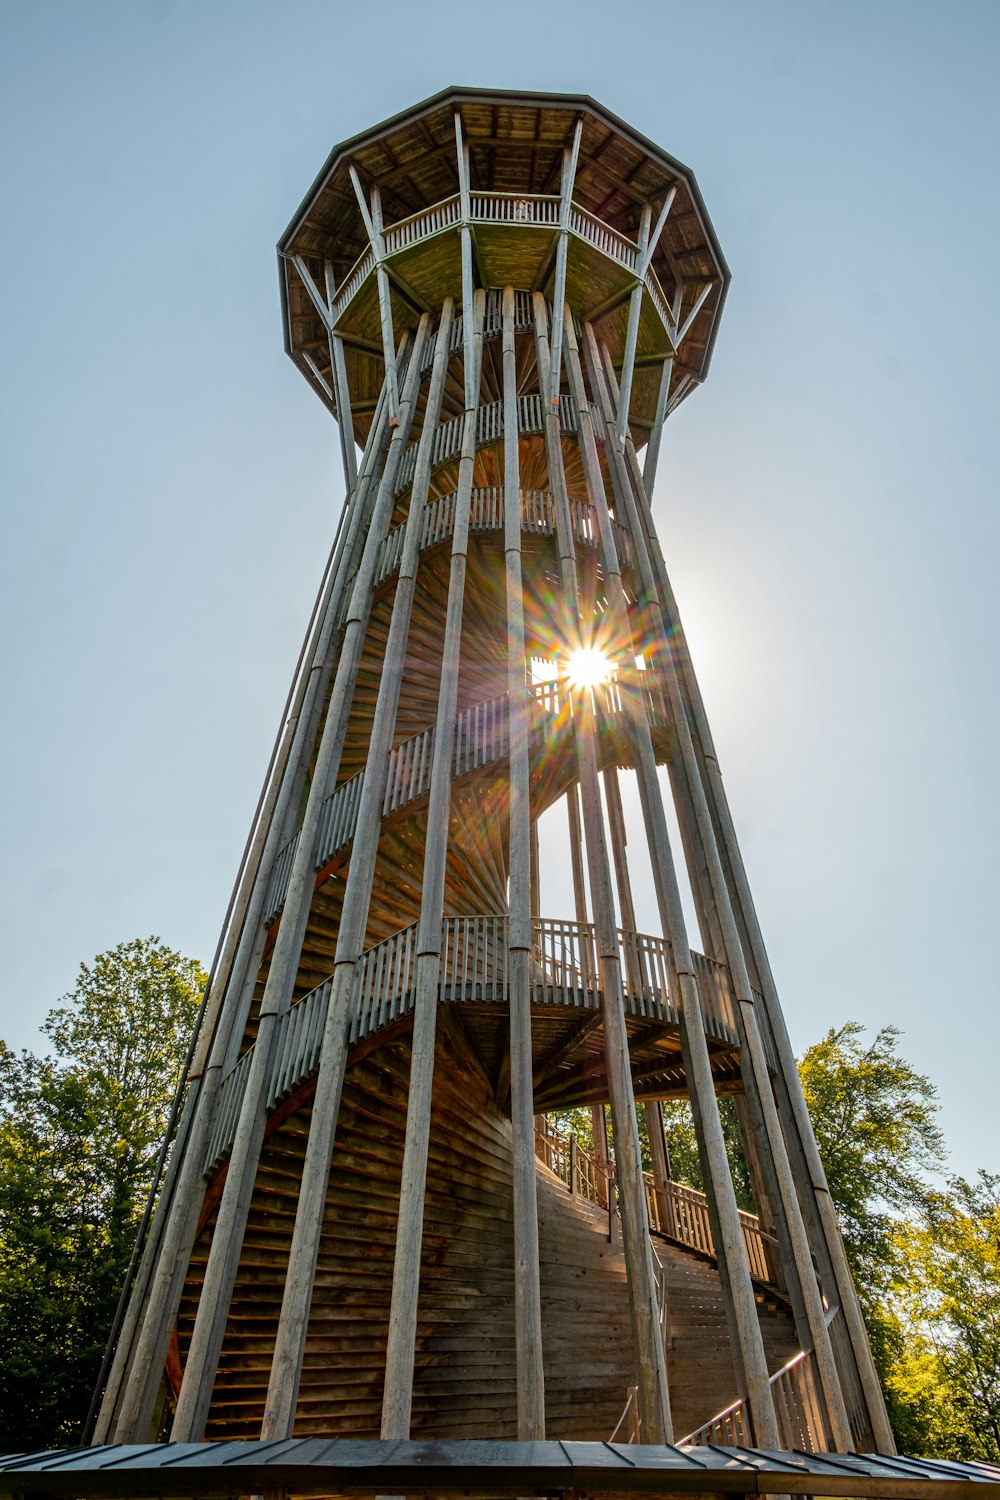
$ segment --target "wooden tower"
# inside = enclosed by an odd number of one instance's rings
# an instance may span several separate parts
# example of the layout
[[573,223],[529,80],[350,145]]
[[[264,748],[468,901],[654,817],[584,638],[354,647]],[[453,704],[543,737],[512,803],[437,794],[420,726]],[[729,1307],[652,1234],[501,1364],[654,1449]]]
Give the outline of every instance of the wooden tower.
[[[892,1450],[892,1440],[649,502],[665,420],[705,377],[729,275],[691,172],[588,98],[451,89],[335,149],[279,245],[286,348],[339,425],[347,496],[231,908],[196,1042],[168,1169],[108,1368],[97,1442],[336,1436],[727,1440],[774,1448]],[[659,1102],[690,1101],[706,1193],[672,1181]],[[550,911],[540,816],[564,806],[575,910]],[[757,1212],[739,1210],[720,1118],[719,1096],[732,1096]],[[636,932],[629,861],[656,894],[660,931]],[[594,1150],[558,1134],[548,1116],[577,1105],[592,1110]],[[638,784],[645,843],[626,852],[620,776]],[[698,916],[697,952],[686,927],[678,878],[685,878]],[[681,837],[673,848],[663,799],[668,787]]]

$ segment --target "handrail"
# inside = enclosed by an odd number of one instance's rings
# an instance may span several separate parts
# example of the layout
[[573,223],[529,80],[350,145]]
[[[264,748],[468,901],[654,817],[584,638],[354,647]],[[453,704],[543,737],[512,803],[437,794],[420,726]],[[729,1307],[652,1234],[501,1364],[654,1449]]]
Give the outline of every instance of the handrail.
[[569,229],[632,272],[638,269],[639,249],[637,244],[576,203],[570,205]]
[[[439,998],[441,1003],[502,1005],[507,1003],[507,915],[500,914],[449,916],[442,922]],[[534,924],[531,978],[531,1005],[599,1010],[601,1003],[596,939],[593,924],[539,917]],[[363,952],[356,967],[349,1040],[352,1045],[408,1014],[414,1005],[417,924],[412,924]],[[333,980],[332,975],[278,1017],[266,1106],[268,1113],[319,1069],[323,1030]],[[221,1082],[218,1106],[207,1150],[205,1171],[212,1169],[230,1149],[250,1067],[252,1043]],[[573,1142],[564,1154],[559,1138],[552,1137],[553,1149],[547,1164],[576,1192],[602,1207],[613,1197],[606,1172]],[[642,979],[625,981],[625,1003],[629,1014],[678,1026],[680,1018],[668,994],[644,989]],[[705,1033],[717,1040],[726,1023],[704,1007]],[[620,942],[633,936],[652,948],[660,944],[662,964],[667,960],[664,940],[620,931]]]
[[[508,755],[507,694],[461,710],[455,717],[453,775],[460,776],[504,758]],[[392,747],[381,814],[386,818],[429,792],[433,727],[429,727]],[[316,868],[321,869],[354,839],[365,772],[359,771],[336,787],[324,800],[318,834]],[[563,684],[535,684],[531,692],[536,716],[531,728],[532,746],[538,746],[552,733],[550,719],[572,709]],[[265,921],[272,922],[282,908],[299,835],[296,831],[278,854],[265,901]],[[712,984],[702,986],[708,1002],[726,1025],[725,1036],[736,1046],[737,1036],[728,989],[712,971]],[[624,709],[618,687],[613,681],[596,690],[595,696],[599,719],[605,724],[622,723]],[[663,728],[668,722],[666,705],[658,689],[652,686],[643,689],[652,727]]]
[[396,222],[383,232],[383,244],[386,258],[417,243],[458,224],[461,218],[461,196],[456,194]]
[[[443,421],[434,432],[431,447],[431,467],[436,469],[456,458],[460,453],[463,439],[464,415],[460,414]],[[500,442],[504,434],[504,404],[502,399],[479,405],[476,416],[476,448]],[[547,415],[539,392],[530,392],[517,397],[517,429],[519,433],[540,433],[544,431]],[[415,440],[406,450],[400,463],[393,494],[398,497],[410,487],[415,477],[419,442]],[[578,416],[575,403],[570,395],[560,395],[558,410],[560,429],[564,434],[575,435],[578,429]]]
[[[814,1351],[811,1347],[798,1353],[768,1379],[773,1395],[781,1445],[786,1450],[800,1449],[809,1452],[822,1452],[828,1446]],[[716,1443],[733,1446],[746,1444],[750,1439],[744,1401],[740,1398],[679,1441],[679,1445],[694,1446]],[[825,1322],[829,1329],[841,1311],[838,1304],[826,1313]]]
[[[456,491],[449,492],[426,501],[421,527],[420,552],[436,546],[451,536],[454,530]],[[505,512],[505,493],[503,485],[473,489],[470,499],[469,529],[478,532],[503,532]],[[519,494],[521,510],[521,531],[532,535],[551,536],[556,532],[555,506],[551,492],[542,490],[520,490]],[[578,546],[599,550],[601,543],[595,507],[586,502],[573,499],[569,503],[574,537]],[[375,587],[379,586],[398,571],[406,533],[406,523],[401,523],[388,533],[381,544],[375,571]],[[629,567],[634,562],[630,533],[618,520],[612,520],[619,558]]]
[[[706,1195],[672,1179],[662,1188],[657,1188],[651,1173],[642,1173],[649,1225],[652,1230],[716,1260]],[[578,1195],[602,1208],[608,1206],[612,1173],[583,1150],[573,1133],[568,1138],[553,1131],[535,1129],[536,1155],[565,1183],[571,1195]],[[777,1241],[762,1228],[758,1216],[740,1210],[740,1219],[751,1275],[760,1281],[773,1284],[773,1272],[764,1247],[777,1245]],[[665,1319],[663,1329],[665,1339],[670,1335]]]
[[[706,1195],[681,1183],[670,1181],[665,1188],[657,1188],[651,1175],[644,1174],[647,1207],[650,1223],[654,1229],[716,1259]],[[750,1273],[756,1280],[778,1287],[777,1240],[762,1228],[759,1217],[740,1209],[739,1218]]]
[[[470,195],[470,212],[473,223],[559,230],[561,203],[559,195],[474,191]],[[387,259],[445,231],[457,228],[461,222],[461,195],[453,194],[382,229],[383,251]],[[639,245],[573,200],[569,213],[569,232],[634,275],[639,267]],[[375,255],[369,246],[358,257],[342,283],[333,313],[338,321],[375,268]],[[672,344],[677,342],[678,330],[651,265],[645,272],[644,286]]]
[[472,192],[471,197],[471,219],[476,222],[532,225],[553,228],[558,227],[561,200],[558,196],[492,192]]
[[627,1430],[627,1441],[631,1443],[639,1443],[641,1435],[641,1418],[638,1406],[638,1386],[630,1386],[628,1390],[628,1394],[624,1408],[608,1440],[609,1443],[614,1442],[623,1424],[628,1418],[629,1424]]

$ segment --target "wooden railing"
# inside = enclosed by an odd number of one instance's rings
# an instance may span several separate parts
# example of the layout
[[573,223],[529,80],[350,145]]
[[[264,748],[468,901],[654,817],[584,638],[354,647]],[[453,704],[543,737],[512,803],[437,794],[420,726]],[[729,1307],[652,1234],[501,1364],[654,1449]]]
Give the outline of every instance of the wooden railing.
[[565,1137],[554,1132],[535,1129],[535,1154],[567,1187],[571,1195],[582,1197],[598,1208],[609,1207],[609,1194],[613,1194],[612,1175],[609,1170],[603,1167],[581,1147],[575,1135]]
[[[503,759],[508,755],[507,694],[463,710],[456,716],[452,770],[456,777]],[[427,727],[390,750],[381,813],[384,818],[429,793],[434,730]],[[320,869],[352,842],[356,830],[364,773],[358,772],[335,788],[324,801],[320,817],[315,868]],[[532,685],[535,713],[530,732],[533,749],[550,740],[553,730],[550,720],[571,711],[571,696],[564,681]],[[272,922],[283,906],[299,833],[295,834],[278,854],[267,891],[265,921]],[[711,983],[703,986],[703,1000],[728,1027],[723,1035],[735,1045],[737,1040],[727,982],[723,987],[714,967],[704,970]],[[608,725],[622,722],[623,709],[620,690],[613,681],[595,690],[599,720]],[[644,689],[651,727],[664,728],[667,722],[667,708],[658,688]],[[654,1002],[666,990],[653,972],[651,956],[643,957],[648,983],[635,992],[648,993]]]
[[[486,291],[483,334],[488,338],[500,336],[502,328],[502,290],[494,288]],[[532,292],[515,291],[515,332],[528,332],[534,329],[534,313]],[[432,368],[441,325],[424,340],[421,362],[421,373],[425,374]],[[462,348],[464,340],[463,314],[459,311],[452,320],[449,342],[449,355],[455,354]]]
[[623,235],[588,211],[573,202],[570,209],[569,222],[570,230],[631,272],[635,272],[638,266],[638,246]]
[[[438,425],[432,440],[431,465],[433,470],[459,456],[462,442],[464,415],[457,415]],[[499,442],[504,432],[503,401],[484,403],[478,408],[476,422],[476,445],[480,447]],[[517,406],[517,425],[519,433],[540,433],[544,430],[546,413],[538,392],[519,396]],[[393,494],[400,495],[412,484],[416,469],[418,443],[414,442],[407,449],[400,463]],[[560,431],[571,436],[577,432],[577,413],[575,404],[570,396],[562,395],[559,402]]]
[[474,192],[471,196],[471,219],[476,222],[533,225],[556,227],[559,223],[561,201],[559,195],[543,195],[504,193],[492,193],[486,194]]
[[661,1339],[665,1349],[669,1349],[673,1343],[670,1315],[670,1303],[667,1265],[662,1256],[661,1250],[655,1240],[651,1240],[651,1245],[654,1273],[654,1281],[658,1314],[658,1325]]
[[[781,1449],[788,1451],[824,1452],[830,1447],[825,1421],[814,1352],[810,1349],[799,1353],[771,1377],[769,1383],[775,1407]],[[750,1444],[751,1438],[744,1401],[737,1400],[680,1441],[680,1445],[693,1446],[715,1444],[733,1446]],[[826,1321],[831,1330],[843,1319],[838,1306],[827,1312]]]
[[375,268],[375,256],[370,247],[362,253],[349,272],[347,277],[341,286],[335,309],[335,317],[339,319]]
[[712,1418],[694,1432],[678,1440],[678,1446],[706,1446],[712,1444],[735,1447],[748,1445],[750,1435],[747,1429],[745,1408],[742,1400],[738,1400]]
[[[454,530],[456,493],[452,491],[428,502],[425,506],[421,530],[420,552],[439,544],[451,536]],[[503,531],[505,517],[505,500],[503,487],[473,489],[470,501],[469,528],[476,532]],[[520,491],[522,532],[534,535],[554,536],[556,529],[554,502],[549,491]],[[601,544],[595,508],[585,502],[570,500],[570,511],[574,537],[578,545],[594,550]],[[407,528],[401,524],[388,533],[381,546],[376,567],[375,581],[376,587],[398,572]],[[619,559],[629,567],[633,561],[631,539],[626,528],[616,521],[612,523]]]
[[623,1442],[638,1444],[641,1440],[641,1421],[638,1398],[638,1386],[629,1387],[624,1408],[608,1440],[613,1443],[620,1435]]
[[[440,1003],[507,1004],[507,916],[498,914],[447,917],[442,925],[439,989]],[[535,919],[532,955],[531,1004],[597,1010],[602,1002],[594,926],[557,919]],[[351,1044],[392,1023],[412,1009],[415,997],[417,924],[410,925],[364,952],[356,965],[349,1034]],[[322,1037],[332,980],[332,976],[290,1007],[277,1021],[274,1057],[267,1092],[267,1109],[271,1109],[318,1070]],[[608,1205],[607,1174],[578,1146],[550,1136],[552,1159],[542,1157],[573,1191],[602,1206]],[[253,1047],[249,1048],[224,1079],[206,1159],[206,1171],[222,1159],[231,1146]],[[679,1019],[666,988],[655,987],[640,977],[634,989],[626,978],[624,1003],[629,1014],[677,1026]],[[695,1211],[687,1203],[703,1199],[691,1190],[672,1184],[668,1227],[662,1231],[711,1254],[710,1233],[700,1238]],[[662,939],[619,931],[620,944],[634,943],[650,954],[651,968],[665,972],[666,946]],[[725,1021],[704,1006],[704,1029],[715,1040],[724,1039]],[[647,1186],[651,1225],[656,1229],[665,1221]],[[748,1214],[745,1234],[751,1241],[756,1221]]]
[[459,195],[455,195],[393,224],[383,232],[383,245],[387,257],[456,225],[461,219],[461,201]]
[[[557,195],[472,192],[469,206],[473,223],[555,229],[559,227],[561,203]],[[382,237],[385,256],[391,257],[427,239],[457,227],[461,220],[461,198],[456,193],[385,228]],[[639,245],[575,202],[570,204],[568,227],[571,233],[634,275],[638,268]],[[370,247],[360,255],[342,284],[335,308],[335,317],[339,320],[374,269],[376,259]],[[645,286],[672,343],[676,342],[677,328],[651,267],[647,268]]]
[[[663,1189],[657,1189],[651,1174],[645,1174],[646,1200],[650,1227],[715,1259],[715,1252],[706,1195],[685,1185],[672,1181]],[[776,1255],[777,1241],[763,1229],[756,1215],[740,1210],[739,1217],[749,1269],[753,1278],[771,1285],[779,1285]]]
[[[651,1229],[714,1259],[715,1255],[706,1195],[674,1180],[657,1190],[651,1173],[643,1173],[648,1222]],[[536,1130],[536,1154],[566,1185],[571,1194],[581,1196],[600,1207],[608,1206],[610,1174],[582,1148],[574,1135],[567,1138],[551,1131]],[[773,1273],[766,1247],[777,1244],[762,1228],[756,1215],[741,1211],[740,1219],[751,1276],[773,1285]],[[664,1269],[654,1252],[654,1258],[665,1278]],[[668,1327],[663,1323],[664,1336],[668,1337]],[[660,1305],[666,1307],[665,1294]]]

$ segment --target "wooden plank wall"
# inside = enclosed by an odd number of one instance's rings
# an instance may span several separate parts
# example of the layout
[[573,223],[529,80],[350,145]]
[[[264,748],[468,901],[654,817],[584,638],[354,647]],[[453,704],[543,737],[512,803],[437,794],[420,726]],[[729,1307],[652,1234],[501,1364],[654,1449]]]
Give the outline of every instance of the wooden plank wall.
[[[515,1438],[511,1124],[496,1108],[489,1083],[456,1022],[450,1016],[438,1031],[412,1426],[414,1438]],[[353,1064],[348,1073],[331,1173],[295,1435],[378,1437],[410,1058],[406,1025]],[[621,1245],[608,1243],[606,1214],[569,1195],[564,1185],[539,1166],[538,1191],[547,1433],[555,1438],[607,1439],[635,1380]],[[307,1098],[266,1138],[206,1436],[211,1439],[254,1438],[259,1432],[310,1112]],[[676,1346],[671,1356],[671,1392],[680,1434],[705,1420],[736,1396],[719,1283],[714,1267],[667,1245]],[[178,1324],[178,1355],[185,1356],[215,1215],[201,1230]],[[762,1308],[769,1363],[776,1370],[796,1349],[790,1319]]]

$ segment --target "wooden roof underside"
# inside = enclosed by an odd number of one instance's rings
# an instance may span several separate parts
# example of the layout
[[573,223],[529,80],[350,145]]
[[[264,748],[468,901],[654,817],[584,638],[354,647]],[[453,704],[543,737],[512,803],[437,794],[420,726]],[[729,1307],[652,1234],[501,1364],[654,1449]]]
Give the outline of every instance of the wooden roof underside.
[[[692,172],[586,96],[510,93],[452,88],[335,148],[279,243],[279,253],[331,261],[338,285],[369,244],[349,174],[352,163],[366,189],[378,184],[387,226],[458,192],[454,117],[457,109],[470,150],[472,192],[558,194],[563,151],[569,145],[577,119],[582,119],[582,141],[573,194],[576,203],[634,241],[644,202],[659,208],[672,187],[677,193],[651,264],[669,298],[679,283],[719,285],[686,337],[683,365],[700,381],[706,373],[730,275]],[[318,342],[326,336],[317,316],[312,336]],[[286,350],[294,355],[285,307]],[[314,315],[305,303],[294,311]]]

